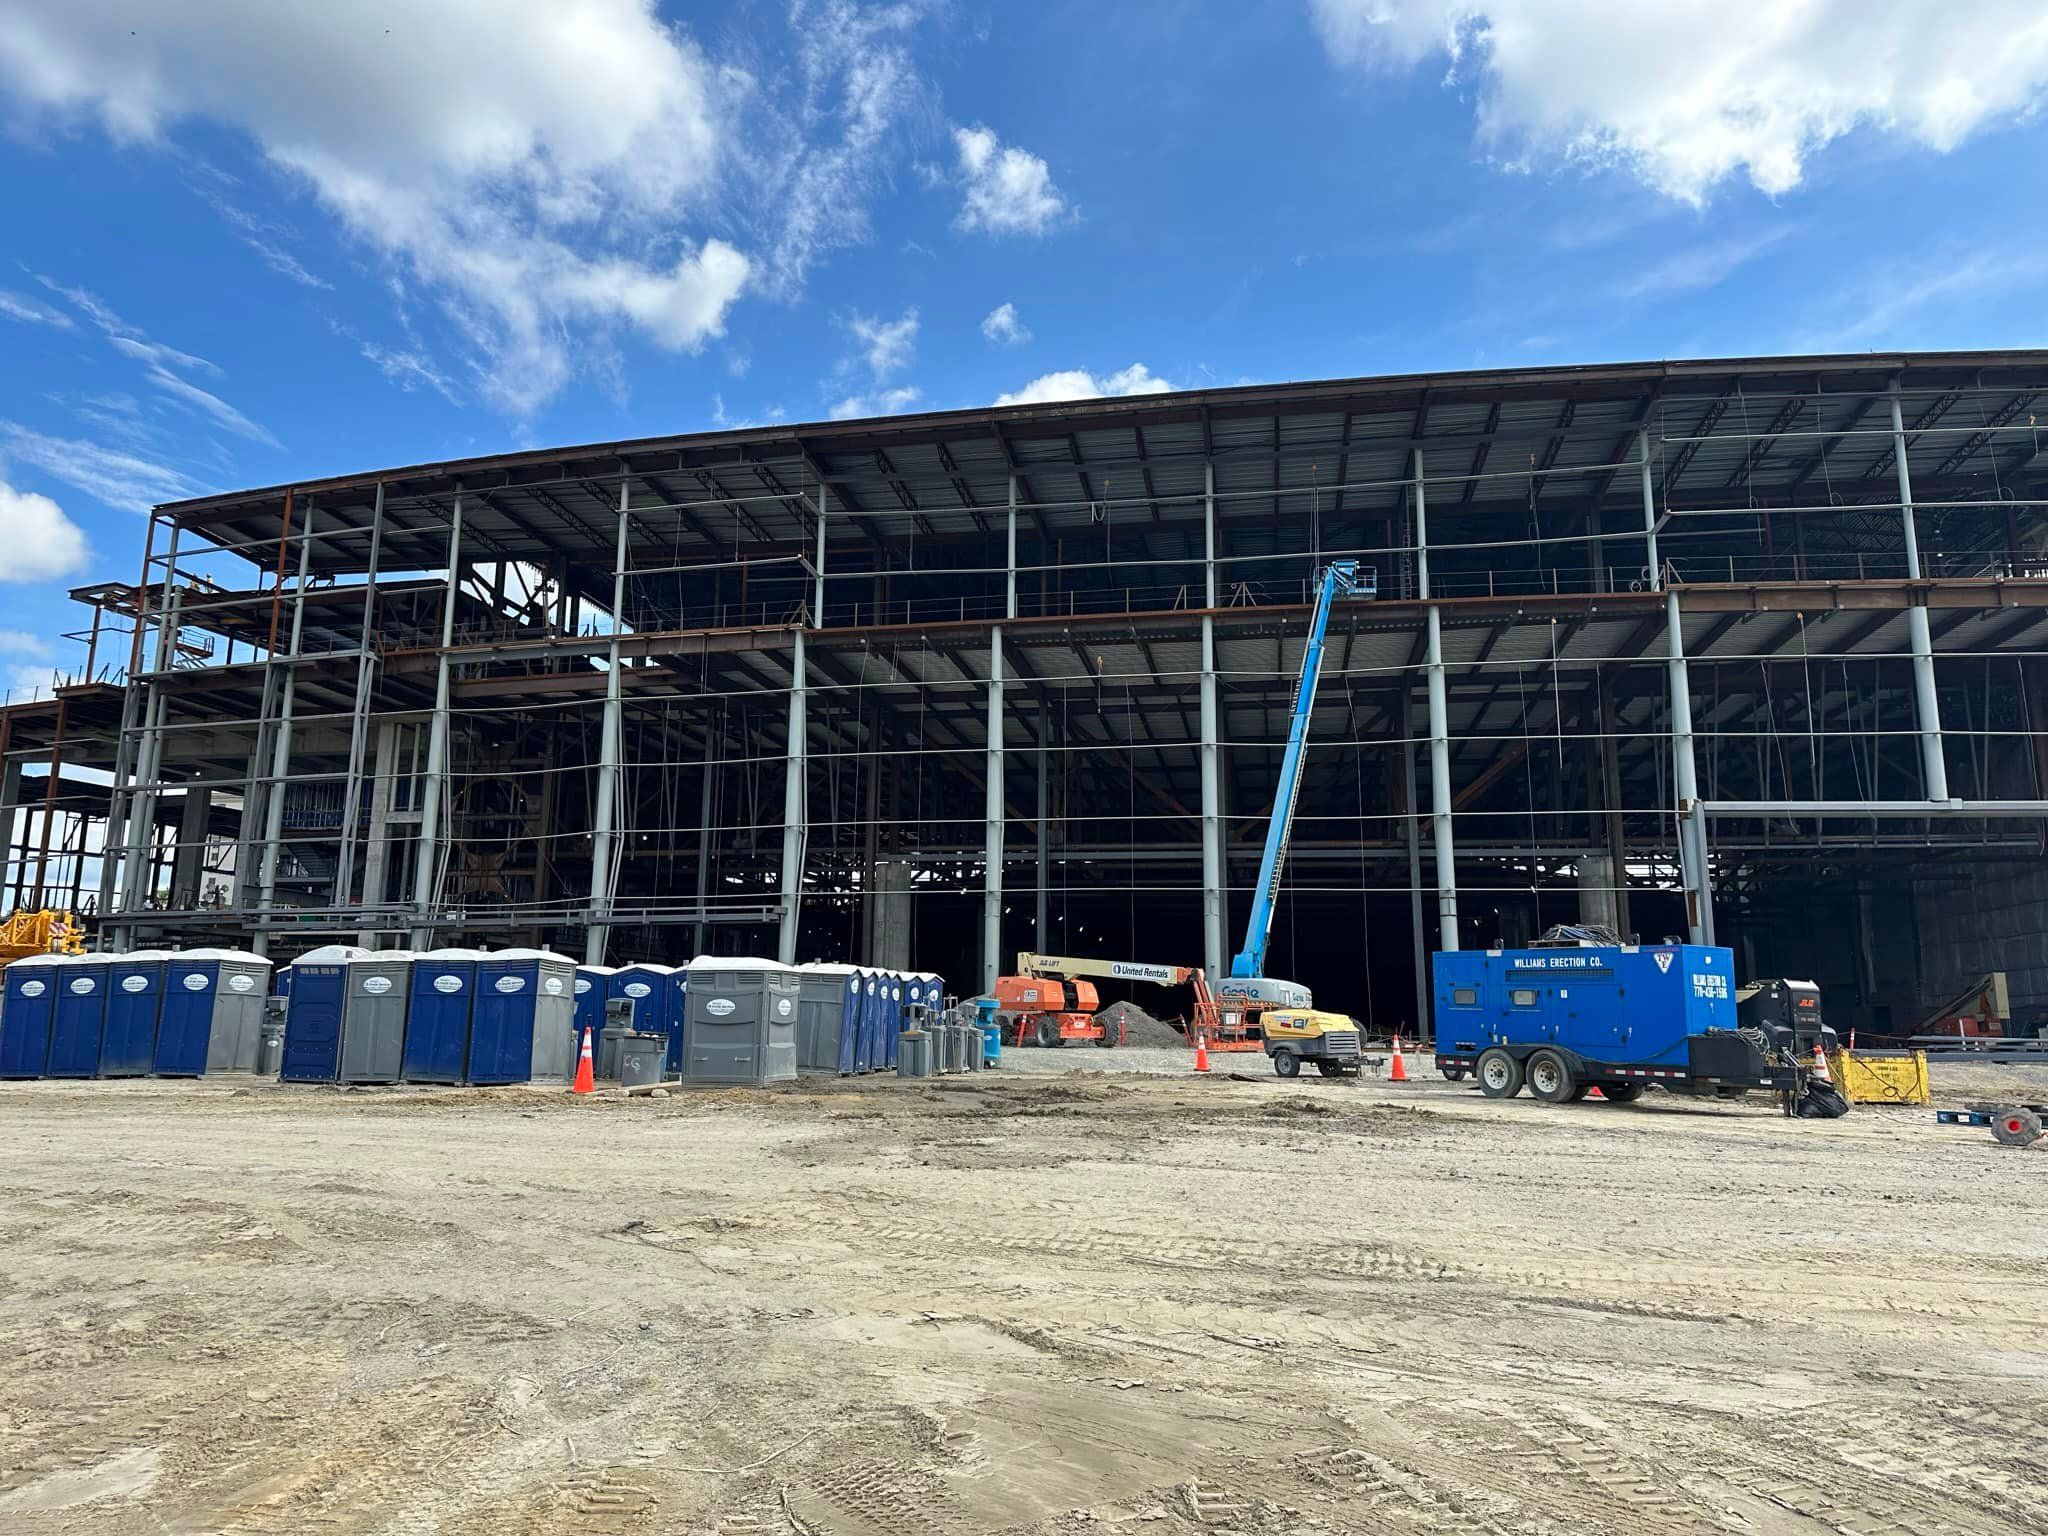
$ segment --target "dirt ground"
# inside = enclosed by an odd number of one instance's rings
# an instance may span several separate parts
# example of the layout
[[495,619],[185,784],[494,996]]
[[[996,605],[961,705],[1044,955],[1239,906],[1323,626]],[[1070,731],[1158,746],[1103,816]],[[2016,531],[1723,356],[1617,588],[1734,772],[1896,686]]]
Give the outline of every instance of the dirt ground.
[[[1257,1057],[1221,1061],[1211,1078],[1133,1075],[1147,1060],[1094,1051],[1020,1057],[1008,1072],[922,1085],[879,1079],[629,1100],[536,1091],[342,1091],[210,1083],[6,1084],[0,1094],[0,1532],[40,1533],[782,1533],[786,1536],[1109,1532],[1720,1532],[1800,1536],[2048,1532],[2048,1144],[2012,1152],[1918,1110],[1862,1110],[1842,1122],[1788,1121],[1762,1106],[1493,1104],[1442,1083],[1277,1082]],[[1994,1068],[1955,1068],[1936,1079],[1944,1097],[1974,1097],[2019,1080]]]

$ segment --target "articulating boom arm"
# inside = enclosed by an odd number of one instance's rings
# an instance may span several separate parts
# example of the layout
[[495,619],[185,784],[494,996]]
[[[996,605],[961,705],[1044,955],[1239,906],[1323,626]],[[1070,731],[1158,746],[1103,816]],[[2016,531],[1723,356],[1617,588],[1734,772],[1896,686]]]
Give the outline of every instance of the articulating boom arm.
[[1232,959],[1232,977],[1262,977],[1273,913],[1289,843],[1314,696],[1322,664],[1326,632],[1334,602],[1339,595],[1376,595],[1376,577],[1369,571],[1362,578],[1356,560],[1336,560],[1325,568],[1309,627],[1291,724],[1265,843],[1259,879],[1241,951]]

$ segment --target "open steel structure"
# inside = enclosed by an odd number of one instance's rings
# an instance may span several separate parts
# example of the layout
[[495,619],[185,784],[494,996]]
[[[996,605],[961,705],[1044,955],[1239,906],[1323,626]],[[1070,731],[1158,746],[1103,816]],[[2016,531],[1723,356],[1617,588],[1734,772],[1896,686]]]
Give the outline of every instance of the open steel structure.
[[612,960],[721,951],[920,965],[972,982],[1021,948],[1224,965],[1257,867],[1314,578],[1333,555],[1373,568],[1379,593],[1336,614],[1275,936],[1274,969],[1316,986],[1324,1005],[1413,1026],[1429,947],[1513,942],[1560,918],[1735,942],[1754,971],[1821,976],[1835,1017],[1894,1023],[1974,969],[2006,968],[2019,1006],[2048,1005],[2048,738],[2041,670],[2048,631],[2048,352],[1736,359],[1353,379],[690,434],[424,465],[206,497],[156,509],[136,583],[80,590],[92,618],[78,680],[0,713],[5,896],[85,907],[108,944],[244,943],[279,954],[344,937],[389,944],[536,942]]

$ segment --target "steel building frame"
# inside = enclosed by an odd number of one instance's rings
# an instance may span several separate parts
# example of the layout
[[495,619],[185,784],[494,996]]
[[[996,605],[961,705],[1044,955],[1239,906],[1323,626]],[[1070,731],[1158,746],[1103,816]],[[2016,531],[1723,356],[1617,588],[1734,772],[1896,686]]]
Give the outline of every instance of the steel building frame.
[[0,887],[25,902],[75,887],[112,943],[535,940],[596,957],[741,946],[928,965],[984,981],[1011,948],[1135,944],[1148,927],[1215,972],[1229,957],[1233,894],[1248,886],[1315,571],[1340,553],[1379,568],[1380,599],[1339,610],[1303,799],[1291,896],[1308,931],[1355,903],[1362,932],[1404,927],[1420,1014],[1423,951],[1498,937],[1530,900],[1635,926],[1633,907],[1708,941],[1817,859],[1866,897],[1890,879],[1956,881],[1987,861],[2040,858],[2048,799],[2040,656],[2048,619],[2048,471],[2035,422],[2048,353],[2013,352],[1724,360],[1361,379],[707,433],[424,465],[172,503],[151,517],[139,584],[113,605],[131,641],[127,668],[0,711]]

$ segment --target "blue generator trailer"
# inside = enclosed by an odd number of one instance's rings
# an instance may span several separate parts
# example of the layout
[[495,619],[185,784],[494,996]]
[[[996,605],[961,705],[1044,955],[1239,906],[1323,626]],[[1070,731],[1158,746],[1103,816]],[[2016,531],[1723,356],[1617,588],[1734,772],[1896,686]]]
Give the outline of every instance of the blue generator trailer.
[[1553,1103],[1575,1101],[1597,1088],[1609,1102],[1632,1102],[1652,1083],[1674,1092],[1727,1098],[1762,1088],[1784,1094],[1787,1106],[1806,1091],[1806,1067],[1785,1038],[1740,1024],[1732,952],[1727,948],[1686,944],[1614,945],[1578,943],[1527,948],[1437,952],[1433,958],[1437,1068],[1453,1082],[1471,1075],[1488,1097],[1511,1098],[1526,1086],[1536,1098]]

